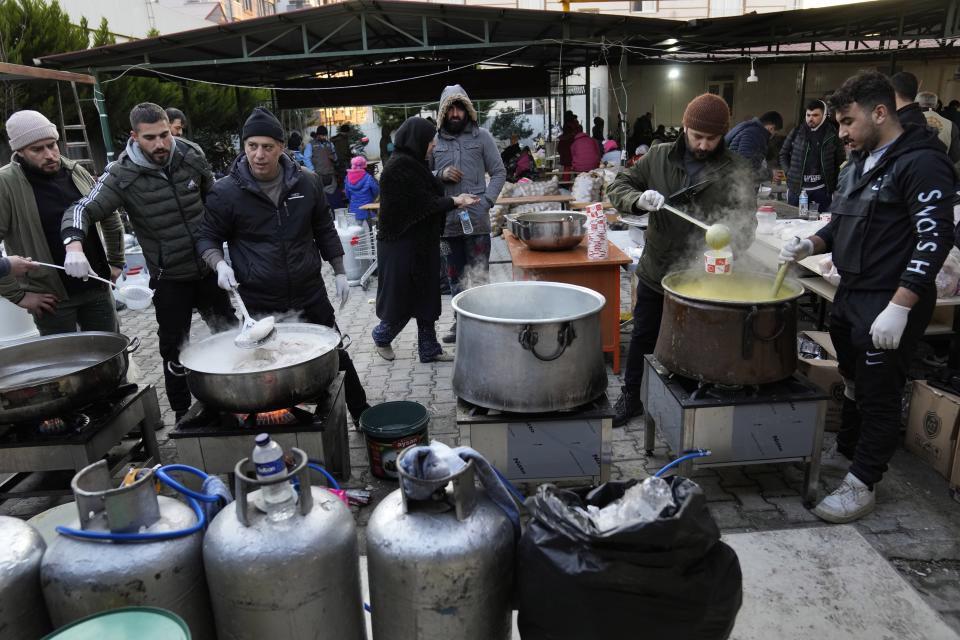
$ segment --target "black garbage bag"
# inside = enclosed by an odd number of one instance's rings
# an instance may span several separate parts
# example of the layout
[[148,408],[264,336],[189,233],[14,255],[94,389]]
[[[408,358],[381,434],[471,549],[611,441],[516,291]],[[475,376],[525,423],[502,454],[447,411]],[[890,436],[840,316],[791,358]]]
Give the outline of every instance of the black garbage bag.
[[637,638],[672,638],[687,640],[721,640],[729,637],[742,601],[742,576],[736,552],[720,540],[719,529],[706,507],[705,495],[697,484],[683,477],[667,479],[677,507],[666,507],[654,522],[634,521],[601,534],[591,520],[571,507],[604,506],[621,497],[636,481],[607,483],[585,494],[559,489],[552,485],[542,485],[526,503],[531,518],[519,544],[517,576],[518,626],[522,640],[623,640]]

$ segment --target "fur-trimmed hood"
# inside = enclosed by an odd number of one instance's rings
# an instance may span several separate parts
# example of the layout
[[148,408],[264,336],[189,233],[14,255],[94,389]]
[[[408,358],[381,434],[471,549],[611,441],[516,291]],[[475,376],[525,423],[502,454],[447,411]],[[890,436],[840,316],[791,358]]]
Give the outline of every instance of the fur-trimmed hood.
[[445,117],[447,110],[452,103],[459,101],[464,105],[471,121],[478,125],[478,114],[468,95],[461,85],[457,84],[446,86],[442,92],[438,109],[438,129],[443,128]]

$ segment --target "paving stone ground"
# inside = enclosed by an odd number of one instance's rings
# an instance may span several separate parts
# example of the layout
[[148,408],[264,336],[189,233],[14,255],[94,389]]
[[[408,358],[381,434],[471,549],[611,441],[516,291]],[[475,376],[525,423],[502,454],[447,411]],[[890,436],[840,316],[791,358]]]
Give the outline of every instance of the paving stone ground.
[[[943,478],[901,447],[878,490],[877,510],[855,524],[858,530],[956,630],[960,631],[960,505],[950,496]],[[353,286],[347,306],[338,312],[339,327],[354,338],[350,351],[371,404],[392,400],[413,400],[425,405],[431,414],[430,437],[457,446],[459,435],[455,419],[456,404],[451,385],[453,363],[420,364],[415,351],[416,329],[412,323],[394,342],[397,358],[387,363],[376,354],[370,333],[377,322],[374,305],[376,286],[375,278],[367,291]],[[706,491],[709,508],[724,533],[826,526],[804,507],[800,494],[802,472],[788,464],[695,471],[694,478]],[[143,343],[135,358],[142,382],[156,385],[162,410],[164,427],[159,436],[164,463],[176,460],[176,446],[168,437],[174,421],[163,387],[153,310],[144,313],[124,311],[121,315],[123,333],[140,337]],[[635,419],[624,428],[613,431],[612,479],[647,477],[670,460],[666,445],[659,437],[652,457],[644,453],[642,419]],[[353,472],[347,487],[372,489],[376,501],[397,487],[393,484],[380,481],[370,476],[363,437],[350,429],[350,447]],[[56,498],[10,500],[0,505],[0,513],[27,518],[58,502]],[[495,238],[491,278],[496,281],[511,280],[509,260],[502,243]],[[847,469],[826,459],[820,479],[821,496],[835,488]],[[445,297],[438,332],[443,333],[452,321],[449,297]],[[611,403],[620,391],[621,377],[612,373],[608,357],[609,390]],[[362,532],[373,510],[373,505],[353,510]],[[196,315],[191,336],[197,340],[209,333]],[[625,273],[622,279],[624,310],[629,306],[629,280]],[[622,336],[622,353],[625,357],[629,333]],[[327,272],[328,294],[333,298],[332,278]],[[824,449],[832,443],[832,435],[826,434]]]

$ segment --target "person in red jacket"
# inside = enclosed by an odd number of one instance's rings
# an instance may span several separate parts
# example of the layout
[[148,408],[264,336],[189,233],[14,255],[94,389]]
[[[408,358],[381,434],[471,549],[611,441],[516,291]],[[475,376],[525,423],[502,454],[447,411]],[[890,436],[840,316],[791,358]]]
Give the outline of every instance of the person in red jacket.
[[584,132],[581,129],[574,137],[571,147],[571,167],[574,172],[583,172],[595,169],[599,166],[601,157],[599,148],[594,139],[590,137]]

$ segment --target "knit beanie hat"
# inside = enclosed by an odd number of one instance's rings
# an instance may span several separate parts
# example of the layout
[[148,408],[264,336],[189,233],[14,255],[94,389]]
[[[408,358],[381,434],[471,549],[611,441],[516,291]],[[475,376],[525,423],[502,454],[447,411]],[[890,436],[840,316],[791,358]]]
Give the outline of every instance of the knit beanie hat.
[[724,99],[717,95],[709,93],[705,93],[693,99],[687,106],[683,115],[682,122],[684,129],[691,129],[713,135],[723,135],[729,130],[730,114],[729,107]]
[[49,139],[58,140],[59,136],[56,126],[52,123],[41,113],[31,110],[23,110],[13,113],[6,123],[6,130],[10,140],[10,146],[14,151],[18,151],[40,140]]
[[351,169],[358,170],[365,170],[367,165],[367,161],[364,157],[360,156],[354,156],[351,161]]
[[262,107],[256,107],[244,123],[242,131],[242,141],[253,136],[267,136],[279,141],[284,141],[284,133],[280,122],[270,111]]

